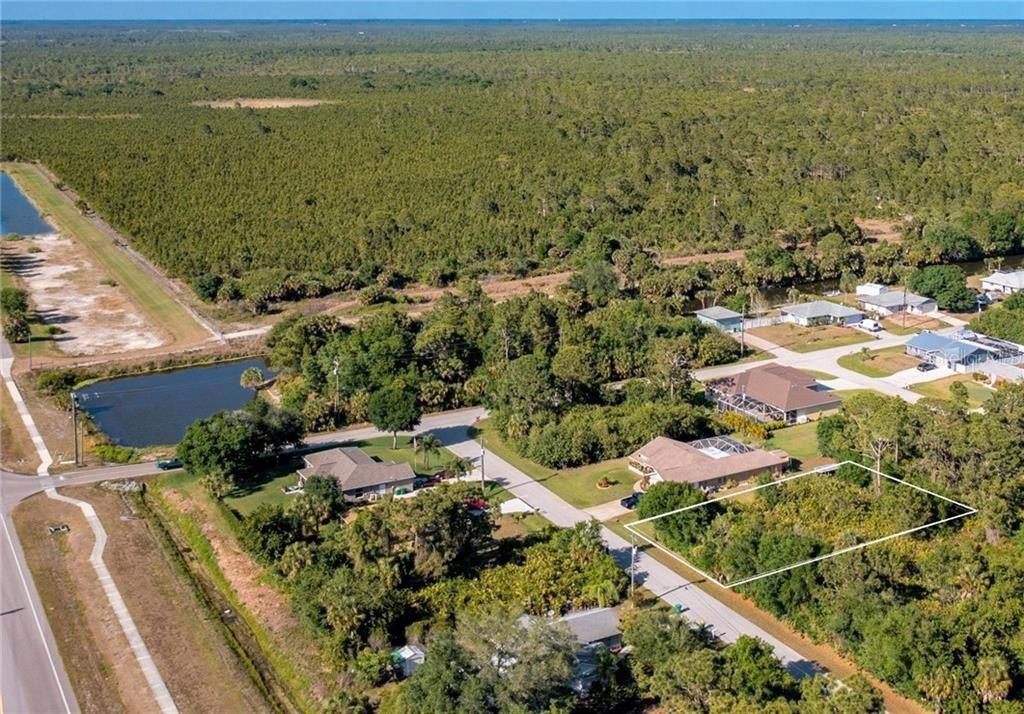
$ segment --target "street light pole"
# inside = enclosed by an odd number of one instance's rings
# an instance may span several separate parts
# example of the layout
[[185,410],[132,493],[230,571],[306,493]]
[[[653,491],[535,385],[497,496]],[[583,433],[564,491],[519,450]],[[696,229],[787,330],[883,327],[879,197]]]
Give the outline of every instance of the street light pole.
[[76,466],[80,465],[79,443],[78,438],[77,413],[77,396],[73,393],[71,394],[72,408],[73,434],[74,443],[75,463]]

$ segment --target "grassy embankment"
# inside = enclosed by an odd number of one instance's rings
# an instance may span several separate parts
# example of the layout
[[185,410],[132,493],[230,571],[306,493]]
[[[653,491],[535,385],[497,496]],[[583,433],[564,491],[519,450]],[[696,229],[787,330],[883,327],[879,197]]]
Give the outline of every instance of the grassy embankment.
[[19,163],[4,163],[0,167],[13,178],[21,189],[41,211],[46,219],[67,235],[74,237],[85,247],[112,279],[122,286],[143,310],[154,325],[169,334],[175,344],[192,344],[204,341],[211,336],[174,298],[163,285],[120,248],[91,221],[33,165]]
[[185,472],[179,472],[151,481],[147,499],[154,515],[158,518],[189,571],[210,599],[229,608],[234,619],[229,625],[244,648],[246,656],[279,706],[288,711],[316,711],[314,692],[323,692],[315,645],[290,614],[286,596],[271,583],[265,583],[260,569],[241,550],[229,521],[233,516],[228,509],[217,508],[204,493],[196,478]]

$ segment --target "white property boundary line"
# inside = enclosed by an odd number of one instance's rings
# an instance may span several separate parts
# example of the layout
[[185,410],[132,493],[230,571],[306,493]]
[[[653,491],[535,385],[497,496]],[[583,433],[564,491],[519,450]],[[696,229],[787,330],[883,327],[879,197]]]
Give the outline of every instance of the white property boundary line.
[[[886,541],[975,514],[977,509],[859,463],[850,460],[790,476],[696,504],[626,524],[625,528],[631,533],[699,574],[711,582],[726,590],[767,577],[828,559]],[[786,482],[810,475],[834,472],[844,465],[852,465],[872,473],[962,508],[964,512],[959,514],[889,535],[851,546],[820,556],[727,583],[722,582],[672,551],[651,539],[636,529],[639,525],[679,513],[703,507],[711,503],[732,499],[738,496],[765,488],[778,486]]]

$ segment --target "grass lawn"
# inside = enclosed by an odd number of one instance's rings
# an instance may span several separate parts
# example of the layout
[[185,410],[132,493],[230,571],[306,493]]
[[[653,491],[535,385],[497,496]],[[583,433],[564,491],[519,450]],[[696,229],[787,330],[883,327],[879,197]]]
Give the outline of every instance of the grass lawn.
[[926,397],[947,400],[951,399],[949,388],[955,382],[960,382],[964,384],[967,390],[969,407],[974,408],[982,406],[996,393],[988,387],[973,381],[969,375],[963,374],[958,374],[931,382],[917,384],[910,387],[911,390]]
[[[486,438],[486,448],[525,473],[571,504],[579,508],[586,508],[622,498],[633,492],[633,484],[639,478],[627,469],[625,459],[619,459],[561,471],[549,469],[520,456],[505,442],[493,427],[488,418],[478,423],[476,438]],[[613,483],[608,489],[598,489],[597,482],[602,478],[607,478]]]
[[794,459],[799,461],[799,467],[804,470],[828,463],[832,460],[821,455],[818,449],[816,434],[816,421],[784,428],[772,432],[766,444],[766,448],[773,449],[782,449]]
[[848,327],[828,325],[824,326],[806,327],[790,323],[783,323],[776,325],[751,329],[749,333],[798,353],[804,353],[865,342],[874,340],[871,336]]
[[760,350],[748,346],[746,349],[746,354],[734,363],[746,363],[762,361],[774,358],[776,355],[770,351]]
[[20,163],[5,163],[2,167],[42,211],[47,219],[56,225],[64,233],[77,239],[93,256],[99,265],[120,285],[127,291],[156,324],[169,332],[177,341],[190,342],[206,340],[210,335],[167,291],[164,287],[88,219],[33,166]]
[[837,362],[840,366],[873,378],[885,377],[916,366],[921,361],[906,354],[903,345],[877,350],[855,353],[838,358]]
[[[569,469],[553,473],[546,478],[538,480],[546,487],[574,506],[581,508],[587,508],[623,498],[633,493],[635,482],[640,478],[627,468],[626,459],[618,459],[573,469]],[[602,478],[606,478],[611,482],[611,486],[604,489],[598,488],[597,484]]]

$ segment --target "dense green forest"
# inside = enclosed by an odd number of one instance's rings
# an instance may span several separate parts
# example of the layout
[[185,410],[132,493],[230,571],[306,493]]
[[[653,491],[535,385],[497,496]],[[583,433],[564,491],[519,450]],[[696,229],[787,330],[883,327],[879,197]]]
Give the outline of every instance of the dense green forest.
[[[1021,74],[1022,42],[1015,28],[802,27],[729,25],[400,25],[221,25],[217,27],[5,25],[3,81],[3,156],[42,161],[170,273],[191,281],[208,297],[282,297],[412,279],[437,284],[461,275],[528,272],[582,263],[625,241],[664,253],[765,246],[826,234],[855,216],[897,218],[918,227],[952,222],[974,235],[982,253],[1019,252],[1024,184],[1024,86]],[[294,97],[323,100],[320,106],[285,109],[217,109],[192,104],[238,97]],[[232,279],[257,274],[246,285]]]

